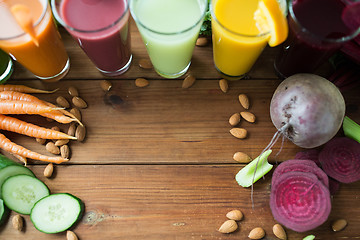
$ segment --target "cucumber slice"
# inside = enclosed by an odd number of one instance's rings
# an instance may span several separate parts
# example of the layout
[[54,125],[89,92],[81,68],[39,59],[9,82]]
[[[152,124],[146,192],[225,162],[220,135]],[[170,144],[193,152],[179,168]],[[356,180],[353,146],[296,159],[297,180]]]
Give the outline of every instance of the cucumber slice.
[[[21,165],[13,165],[5,167],[1,169],[0,170],[0,188],[6,179],[12,176],[18,175],[22,174],[27,175],[34,177],[35,177],[34,173],[29,169],[28,168]],[[2,198],[2,192],[0,189],[0,198]]]
[[65,231],[71,227],[82,217],[84,210],[84,205],[80,199],[68,193],[59,193],[57,194],[53,194],[43,198],[36,203],[31,211],[30,218],[35,228],[42,232],[47,233],[56,233]]
[[2,195],[6,206],[12,210],[18,213],[22,214],[29,215],[34,204],[40,199],[50,194],[48,187],[41,181],[34,177],[26,175],[17,175],[8,178],[2,185]]
[[0,225],[1,225],[6,221],[10,214],[10,210],[6,207],[3,200],[1,198],[0,201]]
[[22,165],[12,160],[1,154],[0,155],[0,169],[1,169],[8,166],[17,165],[22,166]]

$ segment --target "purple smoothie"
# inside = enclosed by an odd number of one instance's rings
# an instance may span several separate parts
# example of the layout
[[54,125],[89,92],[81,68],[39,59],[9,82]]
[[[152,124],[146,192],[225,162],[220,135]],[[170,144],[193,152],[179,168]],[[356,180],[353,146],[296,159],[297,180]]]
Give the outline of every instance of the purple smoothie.
[[290,10],[288,18],[289,26],[289,34],[280,51],[275,60],[275,68],[278,74],[281,78],[285,78],[297,73],[305,72],[312,73],[322,64],[338,50],[339,50],[344,43],[341,38],[347,36],[353,32],[353,29],[349,29],[343,22],[341,17],[345,4],[339,0],[293,0],[292,5],[292,11]]
[[128,22],[130,16],[126,0],[62,0],[59,11],[62,19],[67,26],[65,26],[70,33],[77,41],[80,46],[100,71],[107,75],[111,76],[120,74],[124,72],[128,69],[132,57],[131,55],[129,23]]

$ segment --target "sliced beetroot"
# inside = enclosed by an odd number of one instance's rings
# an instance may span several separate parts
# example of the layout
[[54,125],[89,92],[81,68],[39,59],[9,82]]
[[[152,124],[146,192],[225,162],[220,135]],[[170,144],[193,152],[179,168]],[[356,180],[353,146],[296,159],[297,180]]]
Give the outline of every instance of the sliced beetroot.
[[329,181],[328,177],[325,172],[316,165],[314,161],[310,160],[306,160],[294,159],[292,160],[288,160],[283,162],[277,166],[273,173],[272,178],[272,185],[274,185],[278,180],[280,175],[284,173],[292,171],[310,173],[314,174],[326,187],[329,187]]
[[352,30],[355,30],[359,28],[360,26],[360,2],[356,1],[357,2],[353,2],[346,5],[342,12],[342,19],[346,26]]
[[345,137],[338,137],[333,139],[326,143],[319,155],[319,160],[325,173],[329,176],[340,182],[345,183],[351,183],[360,180],[360,143],[352,139]]
[[288,172],[280,175],[275,185],[272,186],[270,197],[270,207],[274,218],[281,224],[288,228],[298,232],[303,232],[314,229],[324,223],[327,219],[331,210],[331,202],[329,190],[325,185],[321,183],[315,175],[311,173],[295,172]]
[[310,160],[314,161],[317,165],[318,166],[320,167],[321,165],[318,158],[320,151],[317,149],[311,149],[303,151],[296,153],[294,159],[305,160]]

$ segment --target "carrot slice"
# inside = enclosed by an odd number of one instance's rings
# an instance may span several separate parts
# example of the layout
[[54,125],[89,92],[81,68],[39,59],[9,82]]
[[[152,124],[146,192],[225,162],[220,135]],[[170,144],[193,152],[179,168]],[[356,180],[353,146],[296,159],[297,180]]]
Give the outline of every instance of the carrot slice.
[[34,152],[23,147],[11,141],[2,134],[0,134],[0,148],[10,153],[19,155],[20,156],[32,159],[37,160],[48,162],[51,162],[59,164],[63,162],[65,162],[69,160],[61,157],[51,157]]
[[18,119],[0,114],[0,129],[14,132],[32,137],[38,138],[49,139],[77,139],[77,138],[58,131],[42,127],[29,123],[23,121]]

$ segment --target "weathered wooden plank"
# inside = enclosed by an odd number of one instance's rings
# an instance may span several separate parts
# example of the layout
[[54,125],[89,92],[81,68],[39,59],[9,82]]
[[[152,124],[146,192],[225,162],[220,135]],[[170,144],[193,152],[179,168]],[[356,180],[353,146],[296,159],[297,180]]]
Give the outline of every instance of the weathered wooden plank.
[[[42,176],[43,166],[31,167],[39,178],[45,182],[53,193],[64,192],[69,192],[81,198],[86,206],[85,216],[74,230],[78,235],[80,239],[86,240],[109,239],[145,239],[150,240],[169,239],[245,239],[252,228],[260,226],[264,228],[267,235],[266,239],[276,239],[272,232],[272,227],[275,223],[268,205],[270,189],[270,174],[254,186],[254,209],[251,208],[250,189],[241,188],[235,181],[234,176],[241,168],[237,165],[191,166],[187,165],[177,166],[161,165],[155,166],[133,165],[111,166],[57,166],[54,179],[46,179]],[[309,234],[314,234],[319,239],[355,239],[359,237],[360,211],[357,207],[360,186],[360,182],[354,184],[342,185],[339,191],[332,200],[333,207],[329,220],[320,227],[307,233],[296,233],[287,229],[289,239],[298,240]],[[64,234],[50,235],[38,232],[31,223],[29,217],[25,216],[26,224],[25,231],[20,233],[15,231],[8,222],[0,231],[1,239],[35,239],[40,240],[65,239]],[[241,209],[245,216],[243,221],[239,222],[240,229],[234,233],[225,235],[216,231],[226,218],[225,214],[232,209]],[[349,224],[344,231],[334,233],[330,228],[330,222],[338,218],[345,218]]]

